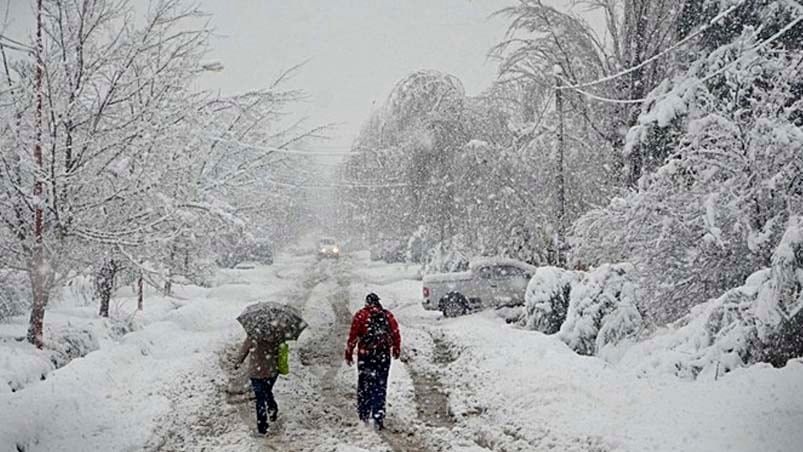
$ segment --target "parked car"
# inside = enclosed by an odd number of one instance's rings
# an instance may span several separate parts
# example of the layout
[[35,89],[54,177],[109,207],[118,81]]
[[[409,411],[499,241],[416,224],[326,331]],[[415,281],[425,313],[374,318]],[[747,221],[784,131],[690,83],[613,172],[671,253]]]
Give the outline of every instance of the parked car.
[[435,274],[423,276],[423,307],[428,310],[439,310],[447,317],[454,317],[490,307],[508,307],[524,305],[526,288],[537,267],[512,259],[498,258],[496,259],[481,259],[472,261],[467,271],[463,272]]
[[335,239],[331,238],[323,238],[319,241],[318,254],[319,258],[339,258],[341,250],[337,243]]

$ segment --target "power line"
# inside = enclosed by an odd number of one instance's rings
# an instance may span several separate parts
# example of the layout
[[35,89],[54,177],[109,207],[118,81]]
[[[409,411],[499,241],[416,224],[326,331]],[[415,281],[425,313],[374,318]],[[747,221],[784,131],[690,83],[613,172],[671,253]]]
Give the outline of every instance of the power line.
[[282,186],[290,188],[303,189],[326,189],[349,188],[392,188],[407,187],[411,185],[404,183],[392,184],[363,184],[359,183],[349,184],[338,184],[316,185],[296,184],[271,180],[263,180],[266,182],[273,185]]
[[2,34],[0,34],[0,47],[7,48],[13,50],[29,53],[35,52],[33,48],[19,41],[17,41]]
[[[704,83],[712,78],[717,76],[732,68],[742,60],[748,53],[760,50],[779,38],[784,34],[803,20],[803,14],[792,21],[773,35],[755,46],[745,51],[733,61],[711,74],[700,80],[700,83]],[[652,99],[647,97],[636,99],[618,99],[602,97],[579,88],[571,88],[575,91],[588,97],[602,102],[620,104],[640,104]],[[651,100],[657,101],[666,97],[671,93],[665,93]],[[751,63],[757,59],[759,55],[756,55],[748,62]],[[566,85],[561,88],[567,88]]]
[[565,85],[558,89],[570,89],[579,90],[581,88],[589,87],[614,80],[628,74],[641,68],[663,56],[677,49],[703,33],[722,20],[743,4],[745,0],[740,1],[715,17],[706,25],[692,34],[683,39],[674,45],[666,49],[638,64],[614,74],[592,81],[575,84]]
[[295,155],[318,156],[340,156],[359,155],[355,152],[338,152],[316,151],[310,151],[295,149],[290,149],[266,146],[259,146],[221,137],[208,136],[208,138],[224,143],[236,145],[244,148],[264,151],[265,152],[288,154]]
[[26,49],[27,50],[33,51],[34,49],[26,44],[20,41],[18,41],[3,34],[0,34],[0,40],[5,40],[15,45]]

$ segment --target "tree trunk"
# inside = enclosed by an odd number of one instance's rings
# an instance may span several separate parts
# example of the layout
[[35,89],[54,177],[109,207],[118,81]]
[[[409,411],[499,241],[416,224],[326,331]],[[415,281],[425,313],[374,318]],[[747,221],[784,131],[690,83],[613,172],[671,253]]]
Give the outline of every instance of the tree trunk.
[[140,272],[137,282],[137,309],[141,312],[143,309],[144,296],[143,283],[143,274]]
[[45,254],[43,243],[44,228],[43,189],[44,184],[42,178],[44,170],[42,147],[43,109],[43,66],[42,15],[43,9],[42,0],[37,0],[36,47],[35,91],[36,95],[35,138],[33,153],[35,168],[33,193],[34,197],[34,248],[30,271],[33,301],[27,336],[27,340],[39,348],[43,348],[43,325],[45,308],[48,300],[49,288],[49,276],[50,270]]
[[563,101],[561,87],[561,78],[559,70],[556,79],[555,101],[558,118],[558,130],[557,143],[558,147],[557,178],[557,202],[558,216],[556,240],[556,256],[557,260],[556,265],[563,268],[566,266],[565,252],[566,216],[565,184],[564,165],[564,150],[565,146],[564,127]]
[[37,252],[37,258],[35,258],[31,269],[29,270],[32,288],[33,303],[29,320],[29,326],[26,339],[40,349],[44,347],[43,336],[43,326],[45,310],[48,300],[49,292],[47,271],[41,258],[41,253]]
[[167,274],[164,286],[164,293],[167,297],[172,295],[172,281],[173,271],[175,256],[175,247],[171,244],[170,250],[168,268]]
[[[628,40],[628,45],[631,50],[627,62],[630,67],[635,67],[648,58],[646,44],[649,40],[648,31],[648,4],[646,0],[631,1],[631,8],[629,34],[624,37]],[[631,151],[628,160],[627,185],[632,188],[637,186],[638,181],[644,171],[645,161],[645,150],[641,148],[640,144],[636,144]],[[647,79],[643,67],[630,72],[628,99],[641,99],[652,87],[651,81]],[[641,106],[628,106],[626,110],[626,129],[630,128],[637,124]]]
[[109,259],[104,262],[98,274],[97,281],[97,294],[100,301],[99,314],[102,317],[109,318],[109,313],[110,300],[114,289],[114,283],[118,268],[117,262],[113,259]]

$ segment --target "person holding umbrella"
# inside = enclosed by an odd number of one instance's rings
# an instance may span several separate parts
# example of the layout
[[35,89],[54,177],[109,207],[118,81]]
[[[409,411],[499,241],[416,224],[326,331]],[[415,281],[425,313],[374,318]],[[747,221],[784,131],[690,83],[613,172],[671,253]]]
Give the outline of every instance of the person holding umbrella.
[[384,425],[387,386],[391,357],[398,359],[400,355],[401,339],[398,323],[392,313],[381,306],[379,296],[370,292],[366,297],[365,306],[354,314],[345,353],[345,360],[349,366],[353,365],[353,353],[356,345],[358,349],[358,401],[357,406],[359,419],[367,424],[372,417],[376,430],[382,430]]
[[278,405],[273,394],[273,388],[280,372],[280,349],[287,340],[296,340],[307,325],[295,308],[277,303],[264,302],[249,305],[237,319],[241,323],[247,334],[236,358],[237,369],[250,355],[250,362],[248,373],[256,399],[257,436],[265,436],[268,431],[269,421],[276,421],[278,414]]

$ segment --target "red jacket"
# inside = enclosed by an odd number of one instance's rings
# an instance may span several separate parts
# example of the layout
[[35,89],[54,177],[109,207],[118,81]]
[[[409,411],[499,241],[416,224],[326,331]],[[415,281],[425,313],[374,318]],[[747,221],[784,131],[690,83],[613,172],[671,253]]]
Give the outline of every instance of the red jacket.
[[[351,361],[354,349],[357,345],[360,338],[366,334],[369,320],[372,313],[384,309],[378,306],[366,306],[358,311],[353,317],[352,323],[345,353],[347,361]],[[398,358],[400,354],[401,340],[398,323],[392,313],[388,310],[384,310],[387,318],[390,329],[392,342],[391,345],[391,353],[394,358]],[[369,350],[363,347],[361,340],[358,347],[358,355],[366,355],[377,352],[374,350]]]

